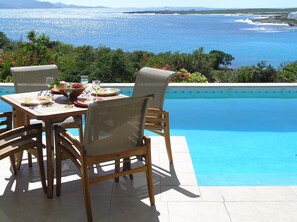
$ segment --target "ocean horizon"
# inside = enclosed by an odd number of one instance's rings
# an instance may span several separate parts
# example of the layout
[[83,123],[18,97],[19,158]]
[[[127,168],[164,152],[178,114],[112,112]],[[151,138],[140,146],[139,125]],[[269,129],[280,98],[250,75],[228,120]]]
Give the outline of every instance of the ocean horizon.
[[90,45],[94,47],[105,46],[114,49],[120,48],[126,51],[144,50],[156,53],[167,52],[185,52],[189,53],[201,47],[207,52],[214,50],[220,50],[230,54],[235,58],[231,66],[236,67],[243,65],[255,65],[263,60],[277,68],[280,64],[297,60],[297,27],[292,27],[285,24],[274,24],[256,23],[251,20],[260,17],[255,15],[245,15],[223,14],[217,15],[209,14],[205,15],[155,14],[128,14],[123,12],[139,10],[130,8],[121,9],[105,8],[88,8],[86,9],[0,9],[0,31],[4,32],[8,38],[15,40],[25,39],[28,32],[34,29],[37,33],[48,35],[52,41],[61,41],[75,46]]

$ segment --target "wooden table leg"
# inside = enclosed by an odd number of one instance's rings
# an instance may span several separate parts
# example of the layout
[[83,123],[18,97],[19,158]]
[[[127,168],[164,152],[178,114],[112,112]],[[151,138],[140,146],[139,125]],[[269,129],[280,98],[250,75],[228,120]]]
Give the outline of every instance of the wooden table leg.
[[51,121],[45,121],[46,142],[47,158],[47,184],[48,182],[47,191],[47,196],[49,199],[53,198],[54,172],[54,160],[53,155],[54,151],[53,140],[53,134],[52,136],[53,130],[53,125]]

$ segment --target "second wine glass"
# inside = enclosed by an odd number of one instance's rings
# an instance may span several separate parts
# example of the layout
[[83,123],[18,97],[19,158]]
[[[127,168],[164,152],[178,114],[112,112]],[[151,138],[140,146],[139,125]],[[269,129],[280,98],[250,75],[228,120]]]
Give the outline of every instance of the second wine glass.
[[66,83],[65,86],[64,91],[67,95],[67,107],[72,107],[70,99],[70,96],[73,91],[73,88],[71,87],[71,83]]
[[98,94],[100,87],[101,89],[100,80],[93,80],[92,83],[92,87],[95,91],[96,96],[96,100],[99,99],[97,98]]
[[45,94],[50,96],[50,91],[49,90],[54,81],[54,77],[46,77],[46,84],[48,88],[46,92],[47,93]]

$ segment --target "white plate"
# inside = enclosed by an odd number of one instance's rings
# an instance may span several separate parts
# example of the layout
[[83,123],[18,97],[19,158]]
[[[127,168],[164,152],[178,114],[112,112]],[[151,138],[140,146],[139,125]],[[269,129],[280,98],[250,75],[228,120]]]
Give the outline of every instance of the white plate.
[[115,88],[100,88],[97,94],[96,91],[94,91],[90,92],[94,95],[98,94],[96,95],[100,96],[112,96],[117,94],[120,90],[121,89]]
[[30,106],[35,105],[44,105],[52,102],[52,99],[48,97],[45,97],[41,96],[39,97],[32,98],[30,97],[26,98],[22,99],[22,100],[21,104],[24,105]]

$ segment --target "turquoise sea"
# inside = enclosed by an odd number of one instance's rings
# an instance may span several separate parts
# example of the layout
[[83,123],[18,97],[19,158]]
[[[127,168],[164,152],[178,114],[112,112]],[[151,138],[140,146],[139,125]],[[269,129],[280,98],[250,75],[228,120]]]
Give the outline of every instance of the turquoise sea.
[[23,10],[6,10],[2,9],[0,12],[0,31],[4,32],[9,38],[16,40],[25,39],[27,33],[32,30],[36,30],[39,33],[43,33],[51,37],[51,40],[58,40],[78,46],[83,45],[91,45],[95,47],[104,45],[113,49],[121,48],[126,51],[145,50],[157,53],[170,51],[175,52],[190,52],[203,46],[206,52],[215,49],[221,50],[234,56],[236,59],[233,63],[234,68],[243,65],[254,65],[261,61],[266,61],[267,63],[277,67],[284,62],[293,61],[297,60],[297,27],[291,27],[286,25],[266,24],[257,24],[250,21],[256,16],[248,15],[168,15],[146,14],[125,14],[124,11],[139,10],[137,9],[55,9]]

